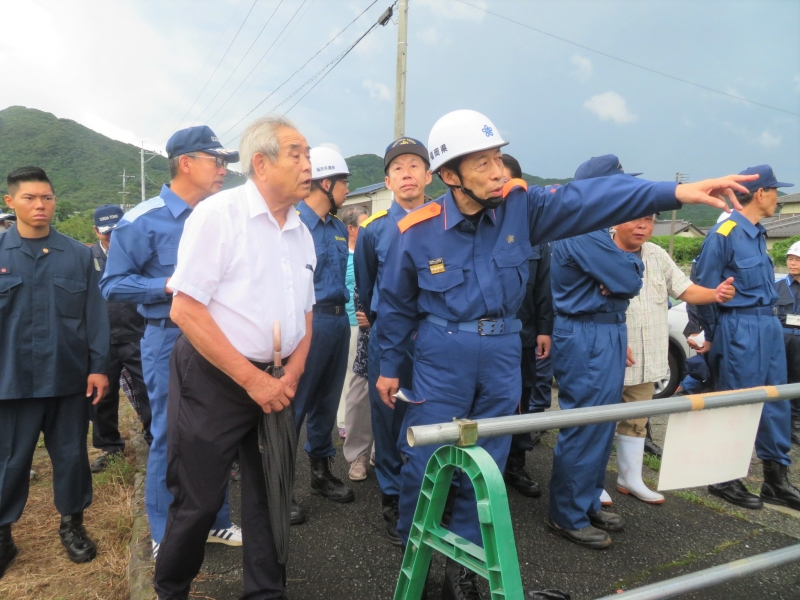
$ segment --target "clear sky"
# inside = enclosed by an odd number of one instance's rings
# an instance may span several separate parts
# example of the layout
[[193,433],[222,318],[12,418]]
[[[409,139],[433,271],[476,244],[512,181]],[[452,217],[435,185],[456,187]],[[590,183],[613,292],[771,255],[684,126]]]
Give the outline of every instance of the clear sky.
[[[760,163],[771,163],[779,179],[800,184],[800,6],[796,0],[578,1],[466,0],[470,3],[591,49],[682,79],[792,113],[773,110],[676,81],[561,41],[453,0],[410,0],[406,133],[425,142],[432,124],[447,111],[467,107],[486,113],[510,143],[505,150],[517,157],[526,172],[547,177],[570,177],[579,163],[593,155],[616,153],[628,171],[643,171],[648,179],[672,179],[678,170],[694,179],[734,172]],[[392,2],[380,0],[239,126],[225,133],[367,7],[373,0],[208,0],[27,0],[0,2],[0,108],[19,104],[70,118],[114,138],[160,150],[175,129],[198,123],[209,124],[228,145],[238,145],[237,135],[248,119],[269,112],[357,39]],[[392,139],[397,18],[374,30],[289,113],[311,144],[334,143],[344,154],[381,153]],[[312,86],[306,86],[276,111],[286,110]],[[274,42],[264,61],[257,63]]]

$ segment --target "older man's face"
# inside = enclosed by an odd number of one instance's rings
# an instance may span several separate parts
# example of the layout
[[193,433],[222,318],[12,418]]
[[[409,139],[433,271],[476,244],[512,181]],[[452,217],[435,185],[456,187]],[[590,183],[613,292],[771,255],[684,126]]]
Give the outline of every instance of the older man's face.
[[615,226],[615,235],[628,250],[637,250],[652,237],[654,227],[655,215],[644,217]]
[[273,163],[266,162],[267,180],[273,189],[284,198],[298,201],[308,197],[311,186],[311,175],[310,148],[304,136],[294,129],[283,127],[278,130],[278,137],[280,148],[277,160]]

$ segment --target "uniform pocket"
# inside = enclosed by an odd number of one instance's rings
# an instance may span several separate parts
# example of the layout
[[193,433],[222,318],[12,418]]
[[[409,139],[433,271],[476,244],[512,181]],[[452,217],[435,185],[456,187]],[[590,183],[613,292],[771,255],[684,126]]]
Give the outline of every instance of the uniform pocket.
[[22,276],[9,274],[0,276],[0,319],[4,320],[8,318],[13,310],[13,305],[22,281]]
[[64,317],[71,318],[80,318],[83,316],[85,304],[87,287],[87,282],[60,276],[54,276],[54,298],[58,314]]
[[514,310],[518,309],[525,292],[525,285],[528,279],[529,271],[528,261],[531,254],[531,248],[529,244],[519,244],[514,247],[495,252],[493,258],[498,269],[503,296],[504,304]]
[[161,247],[157,248],[157,252],[158,258],[160,264],[166,266],[173,266],[177,264],[178,246],[170,246],[168,247]]
[[461,284],[464,280],[464,276],[462,268],[458,267],[451,267],[441,273],[432,274],[428,268],[420,269],[418,273],[419,287],[422,289],[434,292],[445,292]]
[[762,260],[760,256],[755,256],[736,260],[735,262],[738,274],[738,279],[744,286],[747,289],[758,287],[760,280],[760,275],[759,268]]

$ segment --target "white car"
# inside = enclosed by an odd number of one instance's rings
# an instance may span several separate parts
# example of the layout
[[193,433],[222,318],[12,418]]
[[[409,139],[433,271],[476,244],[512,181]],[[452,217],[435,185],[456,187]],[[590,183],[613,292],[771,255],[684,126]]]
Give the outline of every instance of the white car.
[[668,313],[669,335],[668,364],[668,370],[664,377],[655,382],[655,398],[671,397],[686,374],[685,361],[697,353],[688,346],[683,332],[688,322],[685,302],[681,302],[672,307]]

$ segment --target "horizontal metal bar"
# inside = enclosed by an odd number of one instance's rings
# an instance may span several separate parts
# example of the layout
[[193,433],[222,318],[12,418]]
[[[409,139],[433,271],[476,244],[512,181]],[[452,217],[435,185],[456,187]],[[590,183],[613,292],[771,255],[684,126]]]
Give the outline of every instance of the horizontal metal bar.
[[[554,411],[542,413],[490,418],[477,420],[478,438],[482,438],[587,425],[668,414],[781,400],[800,398],[800,383],[677,397],[646,401]],[[459,423],[452,422],[429,425],[408,427],[407,438],[410,446],[438,445],[456,443],[459,439]]]
[[800,543],[793,546],[761,554],[653,584],[625,592],[604,597],[598,600],[659,600],[676,597],[687,593],[703,589],[752,574],[757,572],[800,560]]

